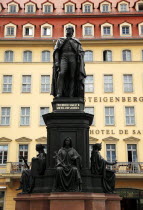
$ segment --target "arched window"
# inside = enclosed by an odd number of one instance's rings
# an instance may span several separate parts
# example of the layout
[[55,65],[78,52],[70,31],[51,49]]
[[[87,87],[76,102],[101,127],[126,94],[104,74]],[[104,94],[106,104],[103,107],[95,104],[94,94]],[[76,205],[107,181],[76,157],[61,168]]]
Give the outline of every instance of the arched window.
[[32,62],[32,52],[30,51],[24,51],[23,54],[23,62]]
[[110,61],[108,62],[112,61],[112,51],[110,50],[107,50],[103,51],[103,61]]
[[5,62],[13,62],[13,56],[14,58],[13,54],[14,55],[13,51],[5,51]]
[[91,51],[85,51],[84,60],[86,62],[92,62],[93,60],[93,52]]
[[131,61],[131,50],[123,50],[122,53],[122,57],[123,61]]
[[42,51],[42,62],[50,62],[50,52],[48,51]]

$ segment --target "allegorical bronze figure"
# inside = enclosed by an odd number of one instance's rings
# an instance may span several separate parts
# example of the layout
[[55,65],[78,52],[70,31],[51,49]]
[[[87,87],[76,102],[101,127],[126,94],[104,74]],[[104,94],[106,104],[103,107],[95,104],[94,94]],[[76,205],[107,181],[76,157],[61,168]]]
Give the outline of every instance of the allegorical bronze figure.
[[32,158],[32,163],[31,170],[29,167],[27,163],[27,162],[23,156],[22,158],[27,168],[27,169],[22,171],[22,173],[20,181],[20,186],[15,190],[22,190],[23,195],[24,194],[27,193],[31,193],[32,189],[34,186],[34,176],[37,175],[43,175],[45,171],[46,163],[46,152],[45,154],[44,149],[45,147],[41,144],[37,144],[36,146],[36,150],[38,153],[37,157],[36,158]]
[[82,190],[82,186],[81,188],[82,183],[81,176],[80,177],[81,162],[81,158],[77,151],[72,147],[72,142],[70,137],[66,137],[63,143],[63,147],[59,150],[55,157],[56,159],[56,176],[55,183],[53,191],[62,192],[77,192]]
[[95,175],[102,175],[102,180],[104,191],[108,193],[113,192],[115,187],[115,172],[106,168],[107,165],[114,165],[118,162],[108,162],[101,156],[99,151],[101,150],[102,146],[103,145],[98,143],[93,145],[93,149],[91,155],[91,173]]
[[55,46],[53,55],[53,59],[54,63],[53,68],[52,89],[51,94],[56,97],[84,97],[84,79],[86,76],[84,65],[84,52],[82,48],[81,44],[79,40],[75,38],[73,38],[74,29],[71,25],[66,28],[66,37],[59,38]]

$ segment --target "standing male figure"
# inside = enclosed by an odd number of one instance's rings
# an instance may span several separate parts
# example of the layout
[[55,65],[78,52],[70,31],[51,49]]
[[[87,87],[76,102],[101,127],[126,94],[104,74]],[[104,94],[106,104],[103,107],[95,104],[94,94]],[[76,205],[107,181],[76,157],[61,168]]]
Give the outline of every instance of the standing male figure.
[[54,52],[53,55],[53,59],[54,63],[53,68],[52,89],[51,94],[56,97],[84,97],[84,79],[86,75],[84,67],[84,52],[78,39],[74,38],[73,37],[74,29],[71,25],[66,28],[66,39],[65,37],[59,38],[55,46]]

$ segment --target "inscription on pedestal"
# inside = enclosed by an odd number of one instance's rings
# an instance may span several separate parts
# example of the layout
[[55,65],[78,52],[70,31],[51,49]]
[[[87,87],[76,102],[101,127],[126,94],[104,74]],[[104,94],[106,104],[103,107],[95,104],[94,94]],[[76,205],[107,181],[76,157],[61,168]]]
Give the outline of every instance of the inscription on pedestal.
[[79,110],[80,108],[80,104],[76,103],[74,103],[70,104],[72,103],[68,104],[69,103],[65,104],[58,103],[57,105],[56,103],[56,110]]

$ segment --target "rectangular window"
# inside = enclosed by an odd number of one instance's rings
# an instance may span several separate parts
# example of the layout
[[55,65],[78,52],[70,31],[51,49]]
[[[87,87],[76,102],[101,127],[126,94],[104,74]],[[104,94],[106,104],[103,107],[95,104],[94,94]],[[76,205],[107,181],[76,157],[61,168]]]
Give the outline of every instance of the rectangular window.
[[129,26],[122,26],[122,34],[125,35],[129,35],[130,33]]
[[41,78],[41,92],[50,92],[50,76],[48,75],[42,75]]
[[127,10],[127,4],[120,4],[120,11],[122,12],[126,12]]
[[9,93],[12,92],[12,76],[10,75],[4,75],[3,78],[3,92]]
[[22,156],[23,157],[24,157],[27,162],[28,160],[28,145],[27,144],[25,145],[19,145],[19,161],[20,163],[23,162]]
[[31,91],[31,76],[29,75],[23,75],[22,78],[22,92],[25,93],[30,93]]
[[86,13],[90,13],[91,11],[91,5],[84,5],[84,12]]
[[126,125],[135,125],[135,116],[134,107],[125,107],[126,123]]
[[67,13],[73,13],[73,5],[67,5],[67,7],[66,5]]
[[43,36],[50,36],[51,34],[51,28],[48,27],[44,27],[43,30]]
[[10,124],[10,107],[2,107],[1,110],[1,125],[5,126],[9,126]]
[[33,28],[27,27],[25,29],[25,35],[28,36],[32,36],[33,34]]
[[108,162],[112,162],[116,161],[116,155],[115,144],[106,144],[106,157]]
[[27,13],[33,13],[34,11],[34,5],[27,5]]
[[103,27],[103,35],[111,35],[111,27]]
[[10,5],[9,8],[9,12],[12,13],[16,13],[16,5]]
[[23,126],[29,126],[30,124],[30,107],[21,107],[21,114],[20,125]]
[[14,56],[13,51],[5,51],[5,62],[13,62],[13,60]]
[[123,75],[124,81],[124,92],[133,92],[133,80],[132,75]]
[[114,107],[105,107],[105,125],[114,125]]
[[91,36],[92,34],[92,27],[90,26],[86,26],[85,28],[84,26],[84,31],[85,31],[84,35],[87,36]]
[[85,80],[85,92],[94,92],[94,86],[93,75],[87,75],[86,79]]
[[49,113],[49,107],[40,107],[40,125],[45,125],[42,115]]
[[104,75],[104,91],[105,93],[109,93],[113,92],[113,75]]
[[7,27],[6,30],[7,30],[6,35],[9,36],[14,36],[14,27]]
[[[84,110],[85,112],[90,114],[94,115],[94,107],[85,107]],[[93,119],[92,125],[94,125],[94,121]]]
[[51,13],[51,5],[45,5],[44,8],[44,12],[47,13]]
[[129,50],[124,50],[122,51],[123,61],[131,61],[131,51]]
[[0,145],[0,165],[6,164],[7,160],[8,150],[8,145]]
[[107,4],[103,4],[102,7],[102,12],[109,12],[109,5]]
[[136,144],[128,144],[127,147],[128,158],[128,162],[137,162],[137,149]]

